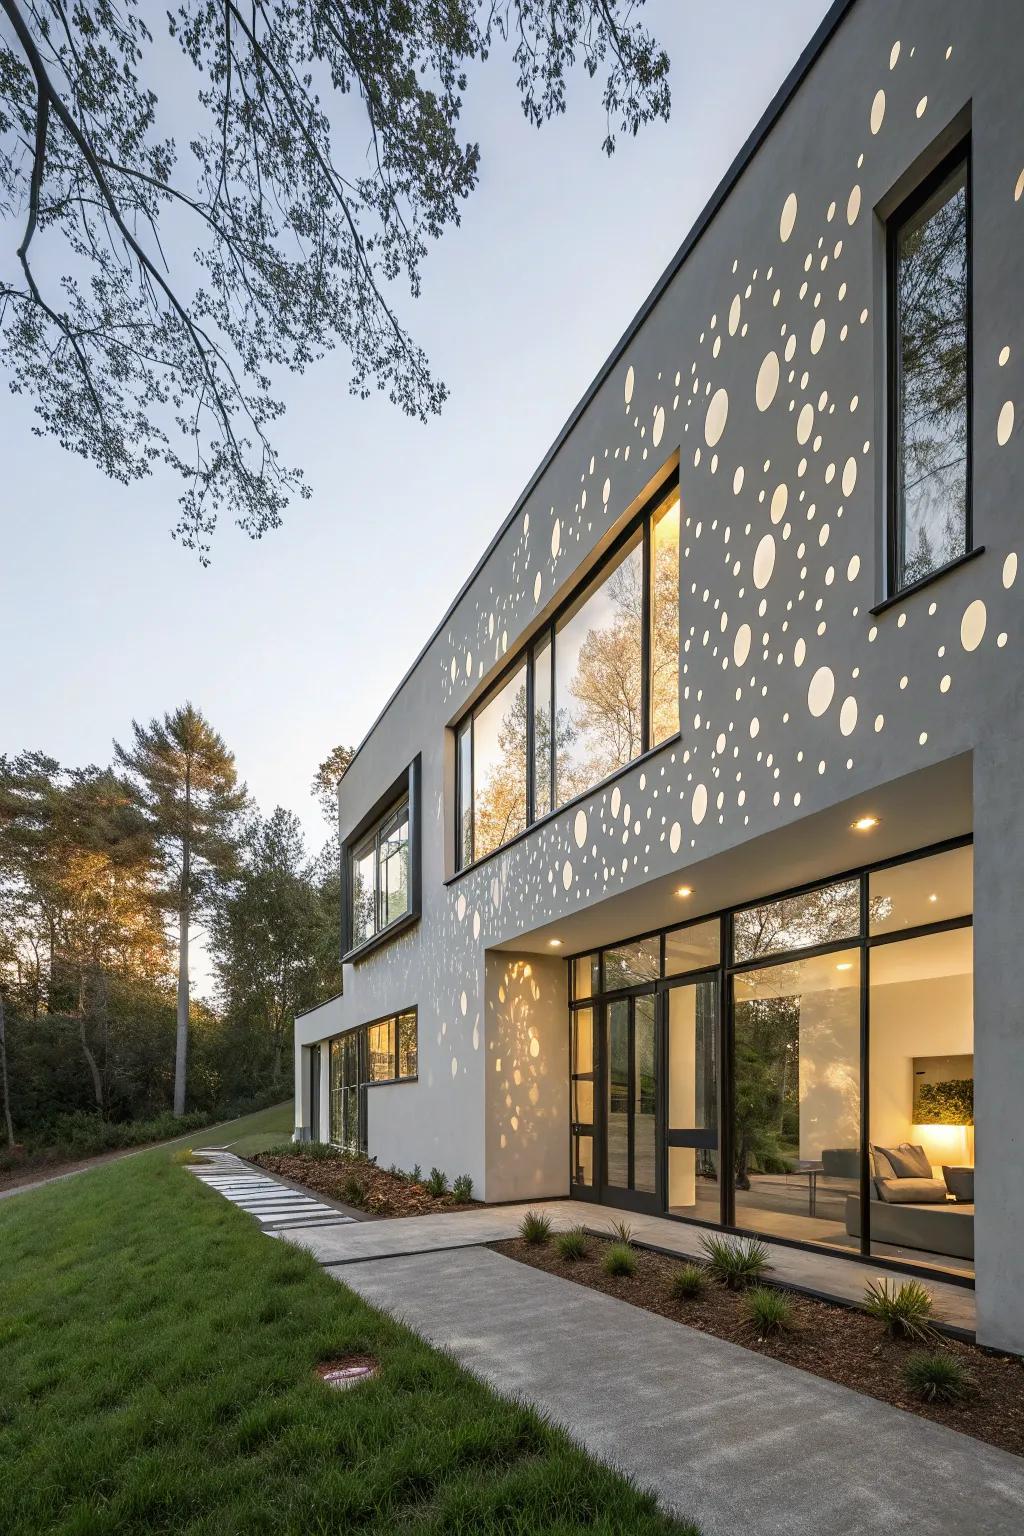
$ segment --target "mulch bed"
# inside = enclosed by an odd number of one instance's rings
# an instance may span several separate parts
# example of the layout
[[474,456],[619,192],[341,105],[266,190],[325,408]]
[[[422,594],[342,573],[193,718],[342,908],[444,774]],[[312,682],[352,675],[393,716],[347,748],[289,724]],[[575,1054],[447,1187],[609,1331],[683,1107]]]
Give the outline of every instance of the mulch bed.
[[637,1270],[633,1277],[610,1277],[600,1267],[609,1240],[591,1236],[586,1257],[573,1262],[560,1259],[551,1240],[539,1247],[517,1239],[490,1245],[508,1257],[591,1288],[844,1385],[1014,1453],[1024,1456],[1024,1361],[1017,1357],[994,1354],[946,1335],[936,1339],[934,1347],[956,1355],[969,1370],[975,1384],[969,1398],[958,1404],[930,1404],[921,1401],[903,1385],[903,1371],[908,1355],[922,1345],[889,1339],[878,1322],[857,1310],[817,1301],[789,1291],[794,1311],[792,1330],[773,1338],[761,1339],[743,1313],[742,1296],[711,1281],[704,1297],[675,1302],[668,1294],[669,1279],[685,1262],[636,1248]]
[[257,1153],[247,1160],[264,1169],[354,1209],[381,1216],[402,1217],[472,1209],[480,1202],[457,1202],[450,1193],[435,1198],[424,1185],[386,1171],[365,1158],[351,1158],[341,1155],[323,1159],[295,1156]]

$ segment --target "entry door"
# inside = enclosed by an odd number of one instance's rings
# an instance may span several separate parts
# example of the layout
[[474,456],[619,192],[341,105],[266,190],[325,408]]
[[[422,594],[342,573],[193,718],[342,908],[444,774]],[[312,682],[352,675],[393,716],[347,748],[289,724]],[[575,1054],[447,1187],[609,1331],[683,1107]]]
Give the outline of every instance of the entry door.
[[719,1066],[721,1043],[719,974],[715,973],[670,984],[661,994],[665,1031],[666,1207],[671,1213],[714,1223],[721,1221],[721,1182],[719,1172]]
[[604,1007],[602,1139],[603,1143],[602,1199],[630,1209],[656,1211],[661,1208],[659,1080],[661,1055],[658,1039],[656,996],[651,994],[612,999]]

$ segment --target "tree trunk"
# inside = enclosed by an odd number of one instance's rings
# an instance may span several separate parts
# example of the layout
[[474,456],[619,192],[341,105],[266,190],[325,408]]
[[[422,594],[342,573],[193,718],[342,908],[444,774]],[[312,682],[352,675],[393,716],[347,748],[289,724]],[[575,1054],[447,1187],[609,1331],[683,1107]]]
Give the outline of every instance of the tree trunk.
[[86,1032],[86,1016],[83,980],[81,970],[79,974],[78,1009],[80,1040],[83,1052],[90,1070],[98,1113],[103,1117],[104,1107],[103,1083],[95,1057],[88,1043]]
[[186,1105],[187,1062],[189,1038],[189,948],[191,824],[190,770],[186,767],[185,790],[185,828],[182,841],[182,868],[179,907],[179,958],[177,992],[176,1046],[173,1113],[179,1117],[185,1114]]
[[2,1085],[4,1116],[8,1147],[13,1148],[15,1144],[12,1119],[10,1107],[6,1039],[5,1008],[3,994],[0,992],[0,1087]]

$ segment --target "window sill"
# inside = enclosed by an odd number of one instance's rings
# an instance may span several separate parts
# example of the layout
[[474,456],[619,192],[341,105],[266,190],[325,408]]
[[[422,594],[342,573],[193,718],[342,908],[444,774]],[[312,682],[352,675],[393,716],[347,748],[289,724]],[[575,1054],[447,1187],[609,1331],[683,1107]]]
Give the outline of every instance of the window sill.
[[365,1085],[368,1089],[372,1089],[410,1084],[414,1084],[418,1082],[418,1075],[406,1077],[398,1077],[389,1079],[375,1080],[368,1080]]
[[602,792],[629,773],[647,763],[664,751],[678,745],[682,737],[682,731],[677,732],[575,797],[530,823],[525,829],[495,849],[463,867],[442,882],[446,888],[464,877],[478,870],[492,860],[509,850],[572,809]]
[[419,921],[420,914],[418,910],[413,910],[392,922],[372,936],[342,955],[342,964],[358,964],[376,950],[395,939]]
[[951,572],[970,562],[985,552],[985,545],[978,545],[897,592],[886,598],[869,610],[872,616],[878,616],[944,577]]

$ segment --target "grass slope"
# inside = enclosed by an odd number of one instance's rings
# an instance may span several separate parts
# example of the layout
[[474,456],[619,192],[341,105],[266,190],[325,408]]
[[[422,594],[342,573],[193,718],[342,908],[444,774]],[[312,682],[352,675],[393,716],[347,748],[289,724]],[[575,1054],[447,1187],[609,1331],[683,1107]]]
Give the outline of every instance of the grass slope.
[[195,1148],[211,1145],[229,1147],[243,1157],[290,1140],[294,1127],[294,1102],[290,1099],[285,1102],[193,1134],[188,1139],[188,1144]]
[[[501,1398],[319,1269],[309,1255],[261,1235],[246,1217],[158,1150],[0,1205],[0,1523],[6,1536],[107,1536],[146,1532],[233,1533],[409,1532],[419,1536],[524,1536],[532,1532],[671,1533],[689,1531],[658,1511],[653,1500],[590,1459],[531,1412]],[[374,1353],[382,1364],[378,1378],[349,1392],[337,1392],[312,1377],[316,1361],[349,1352]]]

